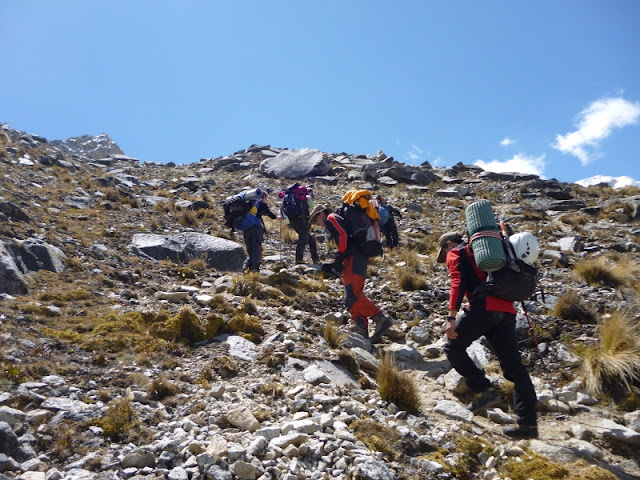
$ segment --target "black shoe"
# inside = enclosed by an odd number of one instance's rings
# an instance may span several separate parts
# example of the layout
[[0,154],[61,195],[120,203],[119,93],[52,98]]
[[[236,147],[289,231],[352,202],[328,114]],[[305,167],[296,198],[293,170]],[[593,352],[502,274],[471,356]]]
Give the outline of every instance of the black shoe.
[[490,387],[482,392],[476,394],[474,399],[466,408],[473,413],[478,411],[485,410],[501,402],[502,400],[498,392],[494,387]]
[[504,427],[502,431],[506,435],[512,438],[519,439],[527,439],[538,438],[538,429],[536,425],[530,425],[518,424]]
[[369,336],[368,327],[366,323],[363,318],[359,317],[358,316],[355,320],[355,326],[353,329],[354,333],[356,333],[362,336],[366,339],[369,339]]
[[392,320],[388,317],[384,315],[380,314],[373,318],[376,325],[375,329],[374,334],[371,338],[371,342],[375,343],[381,339],[381,338],[393,324]]

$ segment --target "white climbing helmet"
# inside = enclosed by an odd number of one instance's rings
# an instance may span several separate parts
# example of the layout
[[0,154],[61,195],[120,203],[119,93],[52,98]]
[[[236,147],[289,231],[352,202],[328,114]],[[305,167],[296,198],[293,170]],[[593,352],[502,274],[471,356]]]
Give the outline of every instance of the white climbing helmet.
[[531,265],[537,260],[539,253],[539,245],[537,240],[530,232],[522,232],[513,235],[508,238],[511,243],[515,252],[516,257]]

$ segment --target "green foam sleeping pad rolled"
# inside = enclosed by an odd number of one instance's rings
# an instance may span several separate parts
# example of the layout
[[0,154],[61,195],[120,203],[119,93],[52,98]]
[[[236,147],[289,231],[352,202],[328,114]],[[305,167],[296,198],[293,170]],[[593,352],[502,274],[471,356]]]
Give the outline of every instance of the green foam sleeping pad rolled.
[[476,263],[480,269],[486,272],[491,272],[501,269],[506,263],[506,258],[502,244],[502,240],[494,237],[480,237],[473,241],[472,247]]
[[[506,262],[506,258],[501,238],[487,236],[474,239],[472,243],[472,248],[476,263],[480,269],[486,272],[492,272],[498,270],[504,266]],[[496,221],[490,202],[486,200],[480,200],[469,205],[465,210],[467,231],[470,239],[475,234],[481,232],[499,232],[499,228]]]
[[498,232],[499,230],[490,202],[486,200],[479,200],[467,206],[465,211],[467,232],[470,239],[475,234],[482,231],[494,231]]

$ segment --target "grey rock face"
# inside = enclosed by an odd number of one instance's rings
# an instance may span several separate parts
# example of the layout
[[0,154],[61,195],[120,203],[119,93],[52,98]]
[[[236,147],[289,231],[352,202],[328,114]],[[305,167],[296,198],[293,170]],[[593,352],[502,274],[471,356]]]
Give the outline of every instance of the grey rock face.
[[17,294],[24,294],[28,292],[28,286],[21,272],[10,253],[6,248],[4,243],[0,239],[0,293]]
[[64,271],[64,265],[63,261],[66,259],[66,255],[60,249],[41,240],[27,240],[8,245],[8,248],[11,252],[15,262],[19,269],[24,273],[29,273],[36,272],[40,270],[46,270],[58,273]]
[[63,141],[55,140],[50,143],[66,152],[74,154],[88,157],[92,159],[99,159],[115,155],[123,155],[123,152],[117,144],[106,134],[100,134],[96,136],[85,135],[78,137],[73,137]]
[[169,259],[173,261],[186,263],[195,258],[206,258],[208,267],[224,271],[240,271],[245,257],[242,246],[237,243],[220,238],[194,232],[187,232],[172,236],[165,236],[153,234],[135,234],[130,247],[134,254],[158,260]]
[[0,424],[0,452],[8,455],[12,455],[16,451],[19,446],[18,440],[10,425],[6,422],[2,421]]
[[19,206],[12,202],[2,201],[0,204],[0,212],[10,219],[16,221],[27,222],[31,221],[29,217]]
[[259,171],[268,177],[281,178],[301,179],[307,177],[326,175],[330,172],[331,168],[326,154],[317,150],[306,148],[282,152],[275,157],[265,159],[259,166]]

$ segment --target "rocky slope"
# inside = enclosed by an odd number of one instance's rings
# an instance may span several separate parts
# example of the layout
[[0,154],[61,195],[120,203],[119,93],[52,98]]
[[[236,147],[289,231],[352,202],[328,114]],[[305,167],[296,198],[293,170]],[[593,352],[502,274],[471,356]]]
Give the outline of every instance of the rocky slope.
[[[125,155],[107,136],[54,142],[1,125],[0,140],[0,479],[123,478],[215,479],[396,478],[640,478],[640,412],[636,395],[616,405],[606,389],[598,395],[586,390],[580,370],[582,352],[599,343],[597,321],[619,311],[638,319],[639,190],[584,187],[532,176],[490,173],[461,163],[449,169],[403,165],[381,153],[371,156],[254,146],[231,155],[180,165],[145,164]],[[536,235],[543,250],[539,263],[545,295],[526,303],[539,345],[537,350],[525,315],[517,316],[523,355],[532,373],[540,401],[540,440],[513,442],[501,434],[501,426],[514,420],[508,401],[480,417],[463,409],[470,393],[441,353],[448,284],[446,268],[434,262],[436,240],[443,231],[464,227],[464,207],[477,198],[490,199],[499,218]],[[400,225],[402,247],[372,261],[366,291],[396,321],[392,338],[376,346],[349,331],[340,283],[305,266],[294,266],[292,233],[268,220],[261,275],[243,275],[237,271],[241,239],[222,228],[220,200],[249,184],[275,192],[293,181],[284,175],[315,183],[316,200],[337,207],[343,191],[365,187],[382,194],[404,212]],[[391,402],[380,397],[378,368],[391,357],[405,386]],[[629,281],[586,281],[579,267],[592,260],[615,270]],[[484,342],[472,345],[474,357],[507,392],[508,387]],[[403,395],[412,385],[417,395],[417,408]],[[574,307],[573,315],[560,315],[559,301]]]

